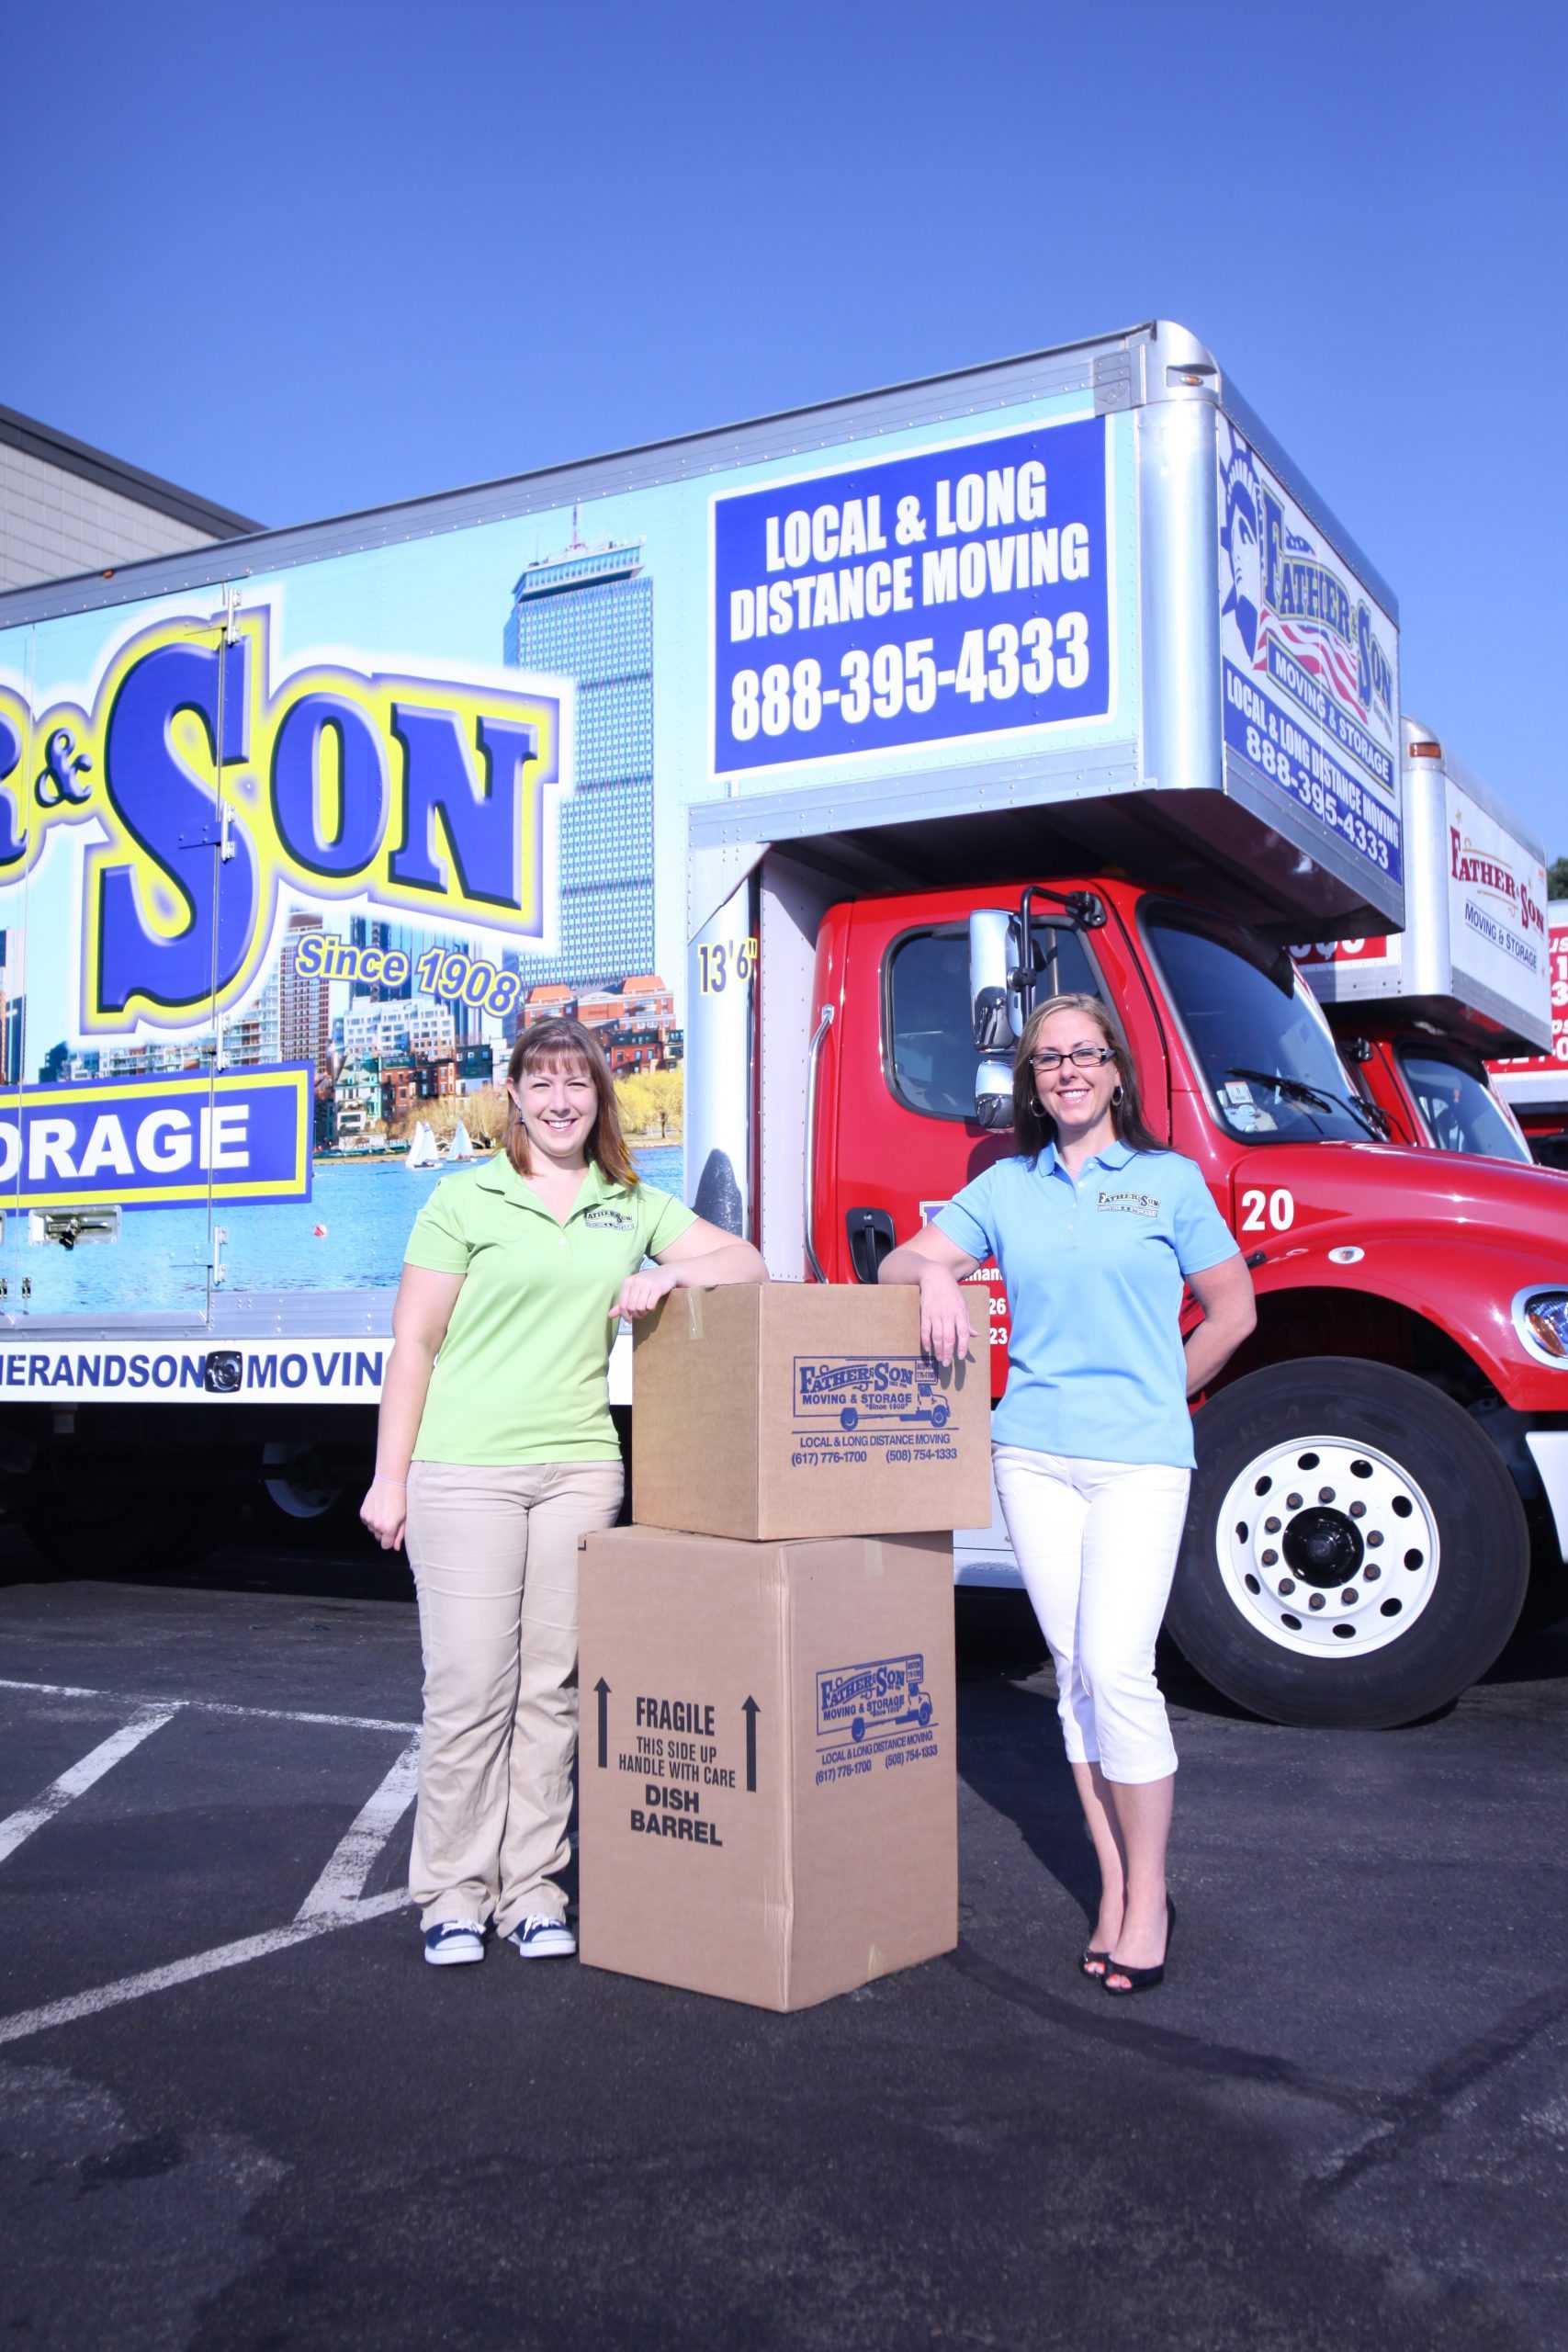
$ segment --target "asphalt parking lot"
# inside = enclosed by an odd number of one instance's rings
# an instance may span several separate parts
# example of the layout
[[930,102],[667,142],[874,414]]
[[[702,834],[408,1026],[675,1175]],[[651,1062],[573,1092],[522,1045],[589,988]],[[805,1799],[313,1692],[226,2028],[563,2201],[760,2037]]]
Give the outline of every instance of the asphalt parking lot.
[[1089,1882],[1036,1647],[1016,1618],[966,1615],[961,1651],[962,1946],[954,1956],[788,2018],[493,1949],[482,1969],[427,1971],[403,1898],[418,1687],[417,1629],[400,1584],[360,1555],[285,1558],[252,1545],[179,1582],[41,1581],[19,1538],[2,1539],[0,1585],[0,2329],[17,2346],[199,2348],[353,2346],[875,2347],[923,2344],[1142,2347],[1540,2347],[1568,2343],[1567,1624],[1523,1641],[1446,1717],[1399,1734],[1310,1736],[1246,1721],[1174,1668],[1169,1685],[1183,1762],[1172,1873],[1182,1917],[1164,1991],[1115,2007],[1072,1971]]

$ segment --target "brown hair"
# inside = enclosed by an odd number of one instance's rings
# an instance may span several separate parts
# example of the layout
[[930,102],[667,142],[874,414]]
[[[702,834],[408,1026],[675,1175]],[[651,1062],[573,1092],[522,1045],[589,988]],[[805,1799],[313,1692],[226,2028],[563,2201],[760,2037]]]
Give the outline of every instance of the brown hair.
[[1128,1051],[1100,999],[1085,993],[1064,993],[1052,996],[1036,1006],[1026,1023],[1016,1050],[1013,1073],[1013,1125],[1016,1148],[1021,1155],[1036,1158],[1046,1143],[1055,1140],[1055,1123],[1038,1102],[1031,1060],[1043,1023],[1058,1012],[1076,1012],[1091,1022],[1112,1054],[1120,1081],[1121,1101],[1112,1102],[1111,1118],[1116,1138],[1135,1151],[1160,1151],[1168,1148],[1152,1134],[1143,1115],[1134,1070]]
[[[585,1146],[585,1156],[614,1184],[632,1188],[639,1182],[621,1132],[613,1080],[603,1048],[591,1031],[577,1019],[562,1016],[545,1019],[517,1035],[507,1069],[508,1088],[520,1088],[525,1075],[541,1065],[548,1069],[581,1064],[592,1079],[598,1100],[598,1110]],[[532,1172],[525,1128],[509,1092],[505,1151],[513,1168],[524,1177]]]

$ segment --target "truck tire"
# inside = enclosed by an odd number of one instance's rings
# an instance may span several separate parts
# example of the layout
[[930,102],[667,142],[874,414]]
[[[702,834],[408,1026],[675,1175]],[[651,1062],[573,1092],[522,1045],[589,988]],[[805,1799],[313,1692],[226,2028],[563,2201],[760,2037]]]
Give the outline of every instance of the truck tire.
[[200,1495],[138,1482],[134,1466],[117,1458],[79,1462],[47,1450],[31,1476],[15,1491],[13,1512],[55,1577],[130,1577],[185,1569],[220,1541],[219,1519]]
[[1382,1728],[1406,1724],[1448,1704],[1493,1664],[1518,1619],[1529,1576],[1529,1543],[1525,1513],[1506,1464],[1461,1407],[1412,1374],[1359,1359],[1319,1358],[1260,1370],[1220,1392],[1195,1417],[1197,1467],[1167,1626],[1185,1658],[1222,1693],[1280,1724]]
[[339,1547],[366,1540],[357,1509],[370,1480],[369,1465],[357,1458],[345,1463],[315,1444],[270,1440],[264,1445],[251,1499],[258,1533],[282,1545],[310,1549]]

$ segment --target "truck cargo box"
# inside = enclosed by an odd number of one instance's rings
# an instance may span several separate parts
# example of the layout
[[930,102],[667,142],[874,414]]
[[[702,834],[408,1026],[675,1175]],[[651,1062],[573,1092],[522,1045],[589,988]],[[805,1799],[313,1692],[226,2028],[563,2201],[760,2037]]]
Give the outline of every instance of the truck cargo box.
[[1397,1005],[1404,1014],[1494,1056],[1517,1047],[1548,1047],[1551,1037],[1546,873],[1543,853],[1520,820],[1418,720],[1402,720],[1406,912],[1404,933],[1300,944],[1298,956],[1322,1002],[1339,1007]]
[[[0,1356],[20,1400],[170,1403],[360,1404],[374,1398],[403,1239],[416,1202],[448,1165],[497,1142],[505,1056],[519,1024],[570,1004],[599,1029],[635,1099],[644,1172],[678,1192],[687,1032],[704,1031],[685,1134],[750,1091],[753,918],[738,886],[768,842],[786,842],[807,876],[998,874],[1068,853],[1157,872],[1293,936],[1380,929],[1402,920],[1404,854],[1397,783],[1398,637],[1393,595],[1190,332],[1162,321],[999,364],[310,526],[266,533],[0,597]],[[761,1051],[775,1136],[797,1122],[806,1037],[795,1021],[787,1047]],[[180,1341],[136,1362],[73,1341],[153,1327]],[[774,1016],[794,987],[788,945],[771,916]]]
[[[1490,1064],[1497,1089],[1519,1117],[1533,1142],[1546,1135],[1561,1146],[1563,1127],[1568,1126],[1568,899],[1556,899],[1547,904],[1547,931],[1551,1032],[1546,1049],[1530,1056],[1494,1058]],[[1551,1165],[1562,1166],[1565,1154],[1560,1149],[1552,1155]]]

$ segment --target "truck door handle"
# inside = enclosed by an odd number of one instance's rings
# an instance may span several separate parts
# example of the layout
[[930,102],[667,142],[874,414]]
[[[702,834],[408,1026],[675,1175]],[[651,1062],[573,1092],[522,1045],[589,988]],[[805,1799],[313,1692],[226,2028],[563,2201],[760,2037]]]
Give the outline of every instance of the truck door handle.
[[806,1256],[812,1279],[821,1283],[826,1278],[815,1247],[814,1192],[817,1102],[820,1052],[833,1020],[833,1007],[827,1005],[820,1008],[818,1023],[807,1048],[804,1184],[804,1237]]
[[862,1206],[851,1208],[845,1213],[851,1261],[855,1281],[873,1285],[877,1282],[879,1263],[897,1245],[892,1216],[883,1210]]

